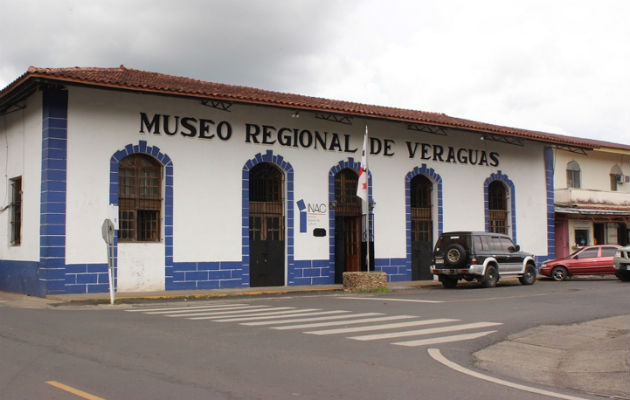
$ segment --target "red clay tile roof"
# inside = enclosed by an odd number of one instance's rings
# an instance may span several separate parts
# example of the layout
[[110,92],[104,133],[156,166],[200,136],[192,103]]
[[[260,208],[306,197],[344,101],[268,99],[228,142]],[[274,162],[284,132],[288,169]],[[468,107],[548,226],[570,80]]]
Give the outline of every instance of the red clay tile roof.
[[130,69],[122,65],[117,68],[45,68],[29,67],[28,71],[0,92],[0,100],[31,79],[38,79],[116,89],[237,102],[333,113],[423,124],[473,131],[521,139],[526,139],[560,145],[589,149],[601,147],[610,147],[630,150],[630,146],[607,142],[603,142],[516,128],[501,126],[475,121],[452,117],[443,114],[364,104],[270,91],[240,86],[215,83],[145,71]]

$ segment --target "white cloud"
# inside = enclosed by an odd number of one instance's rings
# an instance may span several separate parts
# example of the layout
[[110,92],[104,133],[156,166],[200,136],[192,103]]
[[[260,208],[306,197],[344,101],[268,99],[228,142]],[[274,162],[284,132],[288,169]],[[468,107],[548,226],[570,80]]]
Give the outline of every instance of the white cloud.
[[67,66],[116,66],[123,64],[135,68],[213,81],[350,101],[445,113],[453,116],[517,127],[629,143],[630,125],[628,94],[630,62],[630,7],[627,0],[605,0],[595,3],[585,0],[540,0],[502,1],[497,0],[353,1],[329,0],[261,1],[125,1],[91,2],[63,0],[54,3],[24,0],[4,5],[5,19],[0,27],[0,88],[5,86],[33,65],[48,67]]

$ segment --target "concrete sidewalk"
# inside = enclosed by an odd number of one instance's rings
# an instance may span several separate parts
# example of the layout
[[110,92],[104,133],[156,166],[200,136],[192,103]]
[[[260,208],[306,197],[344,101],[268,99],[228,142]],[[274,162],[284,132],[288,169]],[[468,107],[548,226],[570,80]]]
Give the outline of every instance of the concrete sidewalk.
[[550,386],[577,390],[587,393],[619,399],[630,399],[630,314],[581,323],[565,325],[540,326],[509,336],[507,340],[489,347],[474,354],[476,367],[498,374]]
[[[188,300],[207,299],[242,296],[280,295],[295,294],[312,294],[336,292],[343,292],[343,285],[339,284],[325,285],[281,286],[266,287],[196,290],[144,292],[137,292],[115,293],[115,303],[129,303],[145,301]],[[111,301],[109,293],[83,293],[75,294],[47,295],[46,300],[62,303],[80,303],[107,304]],[[403,282],[387,282],[388,289],[395,291],[432,286],[441,286],[440,281],[405,281]]]

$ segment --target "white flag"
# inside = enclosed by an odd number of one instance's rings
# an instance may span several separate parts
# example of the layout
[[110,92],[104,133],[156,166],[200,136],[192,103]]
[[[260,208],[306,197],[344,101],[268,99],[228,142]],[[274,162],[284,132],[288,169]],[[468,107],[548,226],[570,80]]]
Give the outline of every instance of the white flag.
[[363,144],[362,155],[357,187],[356,195],[362,199],[367,202],[368,200],[368,180],[367,173],[368,169],[367,160],[367,149],[368,129],[366,124],[366,127]]

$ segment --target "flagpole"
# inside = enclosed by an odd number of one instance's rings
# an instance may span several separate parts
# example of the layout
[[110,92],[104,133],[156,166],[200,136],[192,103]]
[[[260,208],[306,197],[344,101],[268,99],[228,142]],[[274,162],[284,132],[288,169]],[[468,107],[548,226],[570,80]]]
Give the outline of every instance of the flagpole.
[[363,144],[363,148],[356,195],[362,199],[362,221],[364,237],[366,241],[366,268],[369,273],[370,270],[370,239],[371,239],[369,211],[368,171],[367,155],[368,129],[366,124]]
[[367,270],[369,273],[370,269],[370,241],[371,237],[370,232],[371,234],[370,227],[370,217],[369,202],[366,202],[366,229],[367,233],[366,248],[366,256]]

